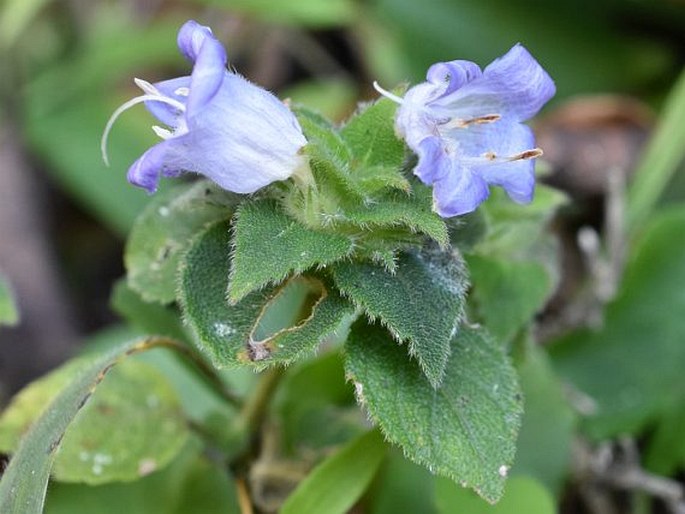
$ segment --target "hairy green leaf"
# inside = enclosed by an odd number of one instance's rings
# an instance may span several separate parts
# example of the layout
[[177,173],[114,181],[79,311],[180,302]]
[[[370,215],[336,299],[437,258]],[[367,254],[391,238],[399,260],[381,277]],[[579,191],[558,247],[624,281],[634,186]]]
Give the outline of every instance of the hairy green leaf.
[[334,333],[344,319],[352,314],[352,307],[332,289],[315,278],[304,276],[295,277],[277,288],[251,293],[234,305],[230,305],[226,298],[229,269],[229,231],[227,223],[218,223],[199,236],[188,253],[182,270],[180,296],[186,321],[195,333],[199,348],[209,356],[217,367],[251,364],[260,369],[274,363],[288,363],[314,350],[322,340]]
[[128,271],[128,282],[132,289],[140,294],[144,300],[168,303],[174,301],[176,294],[176,278],[179,261],[193,235],[212,222],[229,219],[238,201],[238,197],[221,189],[209,181],[203,180],[195,183],[178,185],[163,193],[156,195],[137,219],[130,234],[124,257],[126,267]]
[[351,118],[341,130],[341,135],[351,149],[354,160],[352,168],[363,168],[377,166],[385,166],[397,169],[402,165],[405,155],[405,144],[395,135],[394,120],[397,104],[385,98],[379,100],[364,107],[361,111]]
[[401,446],[408,458],[427,467],[434,472],[475,490],[488,501],[495,502],[502,496],[507,472],[512,465],[522,409],[522,398],[514,370],[501,346],[483,332],[464,328],[452,340],[452,351],[441,386],[435,389],[416,363],[408,359],[406,354],[380,325],[370,326],[360,319],[353,327],[346,346],[347,356],[346,369],[349,377],[354,382],[359,399],[390,441]]
[[465,269],[459,255],[432,251],[425,251],[417,254],[404,254],[399,258],[396,273],[390,273],[383,267],[369,263],[339,263],[331,268],[336,284],[343,294],[364,310],[369,317],[379,319],[398,342],[408,342],[409,353],[416,358],[421,368],[433,386],[439,387],[450,355],[450,342],[462,318],[467,281]]
[[498,188],[493,189],[490,198],[481,207],[486,220],[488,230],[485,237],[475,245],[474,251],[482,255],[510,259],[517,256],[527,257],[531,247],[538,241],[558,208],[566,201],[566,196],[562,193],[549,187],[538,184],[536,188],[535,197],[532,203],[528,205],[519,205],[510,200],[503,191]]
[[443,219],[431,210],[430,189],[416,185],[411,194],[400,191],[392,191],[376,196],[372,201],[348,207],[343,214],[344,217],[342,221],[372,231],[379,228],[387,228],[400,233],[400,228],[407,227],[411,233],[420,232],[426,234],[443,247],[447,246],[449,239],[446,225]]
[[278,284],[291,273],[298,274],[313,266],[320,267],[349,256],[355,246],[351,238],[334,233],[317,231],[308,228],[283,213],[273,201],[245,202],[238,210],[233,224],[231,273],[228,288],[228,299],[235,304],[249,293],[270,284]]

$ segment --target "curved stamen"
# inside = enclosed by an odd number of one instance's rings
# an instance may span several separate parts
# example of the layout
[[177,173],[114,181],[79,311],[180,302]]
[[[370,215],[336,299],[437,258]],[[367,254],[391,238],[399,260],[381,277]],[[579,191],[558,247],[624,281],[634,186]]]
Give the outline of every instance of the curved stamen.
[[382,95],[391,100],[399,104],[403,104],[404,100],[400,97],[384,89],[379,85],[377,81],[374,81],[373,84],[374,89]]
[[108,137],[114,123],[121,114],[130,108],[140,103],[148,101],[154,101],[161,102],[176,108],[181,112],[185,112],[185,105],[178,101],[168,97],[157,94],[146,94],[132,98],[117,108],[109,119],[105,127],[101,140],[101,151],[103,160],[108,167],[109,165],[109,161],[107,153],[107,143]]

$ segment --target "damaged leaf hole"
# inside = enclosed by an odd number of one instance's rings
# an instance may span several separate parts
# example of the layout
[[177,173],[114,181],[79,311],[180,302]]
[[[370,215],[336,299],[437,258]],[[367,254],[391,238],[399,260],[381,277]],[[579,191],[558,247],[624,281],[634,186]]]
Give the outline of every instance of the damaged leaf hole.
[[275,339],[281,334],[298,329],[309,321],[313,316],[317,306],[327,297],[327,291],[323,283],[313,278],[300,276],[290,280],[276,292],[274,296],[267,302],[257,319],[253,329],[249,336],[247,351],[250,361],[258,361],[266,359],[277,349],[274,345]]

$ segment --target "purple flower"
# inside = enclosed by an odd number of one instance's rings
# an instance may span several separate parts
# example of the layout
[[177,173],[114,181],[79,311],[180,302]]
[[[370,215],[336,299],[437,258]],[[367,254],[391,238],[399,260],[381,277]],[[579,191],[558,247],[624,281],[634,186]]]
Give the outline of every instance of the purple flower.
[[433,186],[434,210],[444,218],[471,212],[488,197],[490,184],[503,187],[510,198],[519,203],[526,203],[532,200],[535,182],[533,160],[543,154],[536,146],[532,130],[521,123],[534,116],[555,93],[555,86],[550,77],[524,47],[517,44],[506,54],[493,62],[482,71],[475,63],[459,60],[434,64],[427,72],[427,81],[411,88],[402,99],[376,86],[379,92],[401,104],[397,114],[396,125],[398,132],[418,156],[418,163],[414,171],[421,181]]
[[295,117],[287,107],[273,95],[236,74],[226,71],[226,51],[208,28],[190,20],[182,26],[178,35],[178,46],[181,53],[194,64],[191,75],[152,84],[135,78],[135,82],[145,93],[120,106],[109,120],[102,139],[103,159],[107,162],[105,146],[108,134],[116,118],[131,106],[144,102],[149,111],[167,128],[153,127],[154,132],[164,140],[149,149],[128,169],[128,181],[151,192],[156,190],[160,176],[176,176],[183,172],[195,172],[206,176],[225,189],[239,193],[251,193],[275,181],[286,179],[307,162],[300,151],[307,142]]

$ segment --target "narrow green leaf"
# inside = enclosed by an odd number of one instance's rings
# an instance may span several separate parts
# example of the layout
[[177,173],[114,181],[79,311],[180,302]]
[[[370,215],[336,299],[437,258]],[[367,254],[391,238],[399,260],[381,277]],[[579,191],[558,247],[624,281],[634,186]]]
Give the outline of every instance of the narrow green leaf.
[[353,168],[363,168],[377,166],[385,166],[398,169],[402,164],[405,156],[405,144],[395,135],[394,120],[397,104],[385,98],[383,98],[366,106],[357,114],[351,118],[341,130],[341,135],[351,149],[354,160]]
[[19,314],[13,294],[9,283],[1,273],[0,276],[0,325],[6,325],[15,326],[19,321]]
[[178,185],[163,193],[157,194],[136,220],[127,243],[124,259],[128,274],[128,282],[132,289],[140,294],[144,300],[168,303],[174,301],[176,294],[176,280],[177,270],[181,255],[186,249],[193,235],[212,222],[230,219],[239,200],[237,196],[222,190],[209,181],[204,180],[189,184]]
[[310,143],[315,143],[318,149],[318,153],[327,159],[342,164],[351,161],[351,151],[332,122],[323,116],[303,106],[298,105],[293,109],[296,115],[305,135]]
[[4,514],[38,514],[42,512],[49,475],[58,448],[66,430],[107,372],[122,358],[128,354],[148,347],[148,338],[123,344],[92,360],[87,367],[82,368],[69,384],[64,388],[24,436],[0,481],[0,511]]
[[182,271],[180,296],[186,321],[195,333],[200,349],[209,356],[217,367],[251,364],[259,369],[275,363],[288,363],[315,349],[323,339],[334,333],[344,319],[352,314],[352,307],[318,279],[304,276],[295,277],[277,288],[251,293],[233,306],[225,299],[229,270],[229,229],[227,223],[218,223],[199,236],[187,254]]
[[236,303],[249,293],[270,284],[280,283],[288,275],[292,273],[298,274],[315,265],[320,267],[349,256],[355,246],[352,239],[338,234],[313,230],[306,227],[282,212],[274,202],[263,201],[261,202],[246,202],[237,211],[233,227],[231,272],[228,287],[228,295],[231,302]]
[[483,501],[471,492],[460,487],[454,483],[445,479],[437,478],[436,483],[436,503],[439,514],[469,513],[467,514],[555,514],[557,510],[554,498],[544,486],[531,477],[520,476],[511,478],[507,484],[506,490],[501,500],[495,505],[490,505]]
[[19,38],[31,21],[50,0],[7,0],[2,5],[0,12],[0,52],[4,52]]
[[408,342],[410,354],[415,357],[434,388],[440,385],[450,353],[450,342],[462,318],[465,292],[468,287],[465,268],[457,254],[425,251],[417,254],[405,254],[400,257],[395,274],[386,271],[383,267],[369,263],[340,263],[331,268],[336,284],[343,294],[365,310],[368,316],[379,319],[398,342]]
[[465,328],[459,331],[452,341],[452,351],[441,386],[436,389],[426,378],[416,363],[408,359],[405,353],[379,325],[371,326],[359,320],[353,327],[346,346],[347,355],[346,370],[356,389],[359,401],[367,408],[373,420],[380,425],[388,440],[401,446],[407,457],[437,473],[473,489],[490,502],[496,502],[503,494],[506,475],[513,463],[515,444],[522,411],[522,399],[515,372],[501,346],[483,332]]
[[353,506],[369,485],[385,456],[387,447],[378,431],[372,430],[355,440],[314,469],[288,498],[280,511],[283,514],[318,514],[324,511],[328,514],[344,514]]
[[637,168],[628,192],[628,221],[634,231],[646,219],[664,191],[670,180],[685,157],[685,147],[682,143],[685,138],[685,70],[674,86],[664,106],[659,124]]
[[[69,426],[57,452],[52,474],[56,480],[94,484],[136,479],[168,464],[182,448],[188,436],[188,430],[174,389],[161,373],[149,365],[130,360],[116,367],[93,395],[91,399],[75,417]],[[16,397],[0,418],[0,441],[4,450],[14,449],[23,435],[65,386],[69,384],[72,375],[84,365],[83,360],[77,360],[32,383]],[[124,419],[127,423],[116,423]]]

